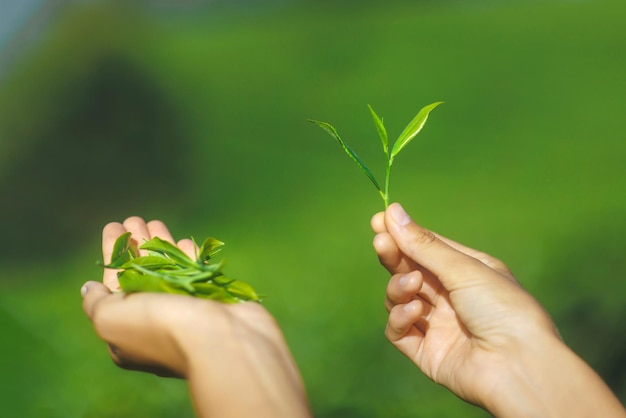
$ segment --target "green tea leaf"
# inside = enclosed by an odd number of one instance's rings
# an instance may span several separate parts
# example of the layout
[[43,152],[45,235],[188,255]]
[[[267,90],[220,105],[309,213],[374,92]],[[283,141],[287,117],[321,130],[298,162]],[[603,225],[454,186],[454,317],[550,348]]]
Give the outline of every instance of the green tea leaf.
[[224,303],[235,303],[243,301],[237,298],[231,294],[223,287],[216,285],[212,283],[199,283],[194,286],[195,292],[195,296],[207,299],[218,301]]
[[203,283],[212,282],[217,284],[214,279],[218,276],[213,272],[210,276],[206,277],[200,277],[199,275],[193,276],[186,276],[168,275],[164,276],[164,280],[171,284],[179,286],[193,293],[194,291],[194,283]]
[[309,119],[309,121],[317,125],[323,129],[331,135],[331,136],[337,140],[344,150],[356,163],[365,173],[380,193],[382,194],[383,192],[379,184],[369,169],[353,150],[345,143],[336,130],[333,126],[328,123],[320,121],[314,120]]
[[383,123],[383,120],[380,118],[378,116],[370,105],[368,105],[371,114],[375,125],[377,129],[383,148],[385,154],[388,155],[388,135]]
[[410,123],[406,127],[394,144],[390,157],[392,161],[400,152],[421,130],[426,122],[431,111],[444,102],[436,102],[422,108]]
[[155,270],[167,268],[170,268],[176,265],[171,259],[165,257],[160,255],[158,256],[151,255],[149,256],[145,256],[132,259],[120,266],[120,268],[125,269],[130,269],[136,266],[140,266],[148,269]]
[[179,293],[191,295],[195,294],[195,289],[190,283],[186,282],[179,281],[167,276],[165,276],[162,281],[162,285],[168,293]]
[[112,268],[119,268],[123,265],[128,261],[137,256],[137,250],[134,244],[131,239],[131,232],[127,232],[119,236],[114,244],[112,253],[111,258],[111,262],[106,266]]
[[172,294],[184,295],[189,296],[191,296],[195,295],[188,290],[177,286],[167,282],[164,281],[160,284],[163,288],[165,293]]
[[117,275],[122,291],[129,293],[136,292],[152,292],[187,295],[209,299],[226,303],[233,303],[245,301],[261,301],[252,287],[243,282],[224,277],[221,270],[225,262],[210,263],[209,260],[220,251],[224,243],[214,238],[207,238],[200,247],[199,251],[198,260],[194,261],[175,245],[156,236],[143,244],[140,248],[148,251],[148,256],[138,256],[138,250],[130,238],[131,233],[126,233],[119,236],[114,245],[113,263],[103,267],[119,269]]
[[382,119],[376,113],[369,104],[368,107],[381,141],[387,161],[384,191],[380,186],[369,169],[358,156],[342,139],[334,127],[328,123],[310,119],[308,121],[316,124],[337,140],[347,154],[354,160],[370,179],[377,189],[387,209],[390,199],[389,195],[390,177],[393,160],[404,148],[421,130],[426,122],[431,111],[444,102],[436,102],[422,108],[400,135],[393,145],[391,152],[389,152],[389,140],[387,132]]
[[143,249],[155,252],[166,256],[175,262],[184,266],[195,267],[196,263],[180,249],[173,244],[158,237],[154,237],[140,246],[140,249]]
[[233,280],[227,287],[228,292],[240,299],[245,300],[256,301],[260,299],[252,287],[248,284],[244,282],[237,280]]
[[163,281],[155,276],[142,274],[136,270],[125,270],[118,275],[118,280],[121,288],[125,293],[140,292],[164,292]]
[[197,268],[193,269],[189,268],[181,268],[178,265],[176,269],[167,270],[167,275],[185,280],[191,279],[192,281],[196,281],[212,279],[222,275],[221,270],[222,263],[217,264],[202,265],[201,268]]
[[197,261],[200,263],[205,263],[216,255],[220,250],[221,252],[221,247],[225,245],[224,243],[214,238],[208,237],[203,243],[200,247]]

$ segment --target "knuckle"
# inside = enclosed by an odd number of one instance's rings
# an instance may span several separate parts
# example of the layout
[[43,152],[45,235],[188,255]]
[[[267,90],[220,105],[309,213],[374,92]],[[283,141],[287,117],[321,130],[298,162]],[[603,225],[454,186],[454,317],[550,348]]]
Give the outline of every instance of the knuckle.
[[512,276],[511,272],[507,265],[499,259],[492,256],[486,253],[482,252],[477,252],[475,256],[477,259],[487,266],[496,271],[507,276]]
[[397,274],[392,276],[387,285],[386,292],[387,300],[395,304],[395,300],[399,297],[397,296],[402,293],[401,290],[400,279],[404,276],[401,274]]
[[415,244],[421,247],[428,247],[435,243],[437,239],[436,235],[431,231],[427,229],[420,228],[414,236],[413,240]]
[[395,305],[395,303],[391,300],[389,296],[387,296],[384,302],[384,306],[387,312],[389,313]]
[[475,257],[485,264],[493,268],[498,267],[502,264],[499,260],[492,256],[484,252],[478,251],[477,250]]
[[110,352],[110,357],[114,364],[118,367],[124,370],[135,370],[135,368],[123,358],[119,352],[113,353]]
[[392,326],[388,323],[385,329],[384,334],[387,339],[392,342],[394,342],[397,338],[397,332],[394,330],[393,330]]

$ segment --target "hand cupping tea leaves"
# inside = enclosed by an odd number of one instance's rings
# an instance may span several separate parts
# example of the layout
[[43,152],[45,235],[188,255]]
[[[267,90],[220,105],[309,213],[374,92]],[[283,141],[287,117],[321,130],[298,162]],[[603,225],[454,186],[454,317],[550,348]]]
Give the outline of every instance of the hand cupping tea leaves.
[[[114,245],[110,263],[104,268],[119,269],[118,278],[121,289],[125,292],[153,292],[189,295],[214,300],[225,303],[234,303],[248,301],[260,302],[260,298],[251,286],[244,282],[225,277],[222,272],[223,262],[213,262],[213,257],[220,251],[224,243],[214,238],[207,238],[198,249],[195,261],[173,244],[157,237],[145,242],[138,249],[131,237],[131,232],[119,236]],[[148,255],[140,256],[139,249],[147,250]]]
[[389,204],[389,194],[390,174],[392,165],[395,158],[405,147],[421,130],[425,124],[431,111],[444,102],[436,102],[423,107],[397,138],[390,152],[387,132],[382,119],[374,111],[370,105],[369,109],[373,120],[379,135],[387,161],[385,185],[383,189],[370,170],[361,159],[345,142],[340,136],[336,129],[330,123],[309,119],[309,121],[319,126],[336,139],[341,146],[348,155],[364,172],[375,186],[384,202],[386,208]]

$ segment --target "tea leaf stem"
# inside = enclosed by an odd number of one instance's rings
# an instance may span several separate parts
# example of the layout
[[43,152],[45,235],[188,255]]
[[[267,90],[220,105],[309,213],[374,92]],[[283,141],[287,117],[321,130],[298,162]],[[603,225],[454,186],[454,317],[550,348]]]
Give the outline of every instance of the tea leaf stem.
[[385,209],[389,206],[389,195],[390,179],[391,169],[393,161],[394,160],[390,157],[388,160],[386,169],[385,190],[383,198]]

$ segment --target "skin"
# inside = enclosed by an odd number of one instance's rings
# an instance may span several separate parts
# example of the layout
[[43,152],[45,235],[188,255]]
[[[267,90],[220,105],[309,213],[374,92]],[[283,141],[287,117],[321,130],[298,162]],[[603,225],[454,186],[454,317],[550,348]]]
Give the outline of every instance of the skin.
[[417,225],[398,203],[394,203],[385,211],[374,216],[371,223],[375,233],[374,246],[381,263],[392,275],[387,288],[385,306],[389,313],[385,334],[391,343],[414,363],[432,380],[445,386],[462,399],[479,406],[500,417],[626,417],[626,411],[600,377],[562,342],[550,317],[534,298],[522,289],[506,266],[495,258],[452,241]]
[[[84,311],[92,322],[97,335],[108,343],[110,356],[116,364],[122,368],[187,379],[198,417],[240,417],[244,416],[267,417],[311,417],[301,377],[277,323],[264,307],[257,303],[225,304],[186,296],[150,293],[120,294],[115,271],[105,269],[102,283],[88,281],[81,290]],[[114,242],[121,234],[130,231],[134,240],[140,243],[155,236],[175,243],[166,226],[160,221],[146,222],[138,217],[131,217],[120,223],[109,223],[103,230],[103,255],[106,262],[110,260]],[[195,252],[194,243],[183,239],[176,244],[191,256]]]
[[[462,399],[477,405],[499,417],[626,417],[626,411],[599,376],[562,342],[550,317],[532,296],[522,289],[506,266],[497,259],[438,235],[415,224],[399,204],[391,204],[387,210],[373,217],[374,247],[382,264],[392,275],[387,288],[385,306],[389,313],[385,334],[392,344],[434,381],[445,386]],[[84,310],[93,323],[96,333],[108,344],[111,357],[119,367],[187,379],[198,417],[311,417],[301,378],[280,330],[272,316],[259,304],[252,302],[230,305],[185,296],[143,293],[127,295],[115,292],[119,287],[114,270],[106,270],[102,282],[87,282],[82,289]],[[113,244],[119,235],[130,230],[137,243],[155,236],[174,242],[165,225],[158,221],[146,222],[133,216],[122,223],[111,223],[103,229],[103,253],[105,261],[110,260]],[[190,255],[195,247],[188,239],[176,244]]]

